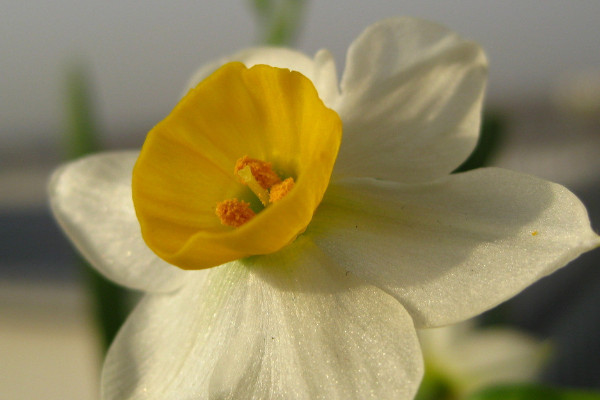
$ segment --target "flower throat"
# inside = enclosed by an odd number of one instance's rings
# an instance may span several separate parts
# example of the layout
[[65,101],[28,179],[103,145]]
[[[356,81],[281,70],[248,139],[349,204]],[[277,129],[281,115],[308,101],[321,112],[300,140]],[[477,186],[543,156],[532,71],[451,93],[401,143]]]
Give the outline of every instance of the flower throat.
[[[272,168],[271,163],[251,158],[247,156],[237,159],[233,174],[238,178],[239,182],[247,186],[258,198],[264,207],[281,200],[294,187],[294,180],[291,176],[283,180],[279,176]],[[222,224],[234,227],[239,227],[253,218],[256,214],[250,207],[250,203],[234,198],[218,202],[215,211]]]

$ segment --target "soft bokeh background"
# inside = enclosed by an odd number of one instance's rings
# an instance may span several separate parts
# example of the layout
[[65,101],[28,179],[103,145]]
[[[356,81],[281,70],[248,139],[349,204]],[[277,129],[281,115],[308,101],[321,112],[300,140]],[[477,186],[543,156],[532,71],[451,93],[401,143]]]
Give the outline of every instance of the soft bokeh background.
[[[188,76],[204,62],[257,43],[259,32],[247,0],[202,1],[62,0],[4,0],[0,8],[0,398],[95,399],[100,354],[88,312],[88,302],[71,249],[51,219],[46,207],[45,185],[48,175],[64,156],[62,139],[66,126],[65,72],[75,62],[87,65],[94,89],[95,115],[102,133],[101,142],[105,148],[138,147],[149,129],[172,109]],[[556,0],[456,1],[314,0],[308,3],[297,47],[311,54],[324,46],[332,51],[342,72],[346,47],[367,25],[390,15],[413,15],[437,21],[482,44],[491,59],[487,109],[503,117],[508,130],[493,164],[532,173],[562,183],[577,193],[587,205],[594,227],[600,228],[600,23],[600,1],[567,2]],[[544,376],[547,381],[573,386],[597,387],[600,374],[600,292],[599,251],[592,252],[489,315],[488,319],[502,318],[557,343],[555,357]]]

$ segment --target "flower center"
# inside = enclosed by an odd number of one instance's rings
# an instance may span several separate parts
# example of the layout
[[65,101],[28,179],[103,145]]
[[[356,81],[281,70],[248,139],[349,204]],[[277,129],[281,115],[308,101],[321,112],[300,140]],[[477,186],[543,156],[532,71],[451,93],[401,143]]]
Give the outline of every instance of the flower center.
[[[272,168],[271,163],[244,156],[237,160],[234,170],[234,174],[242,184],[247,185],[252,192],[256,195],[265,208],[274,203],[282,199],[294,187],[294,179],[289,177],[282,181],[278,174]],[[233,227],[239,227],[253,218],[256,214],[250,207],[250,203],[234,198],[218,202],[215,212],[223,225],[227,225]]]
[[341,141],[342,125],[338,114],[324,105],[311,81],[296,71],[260,65],[247,68],[241,63],[233,62],[222,66],[188,92],[168,116],[149,132],[132,173],[132,197],[144,241],[157,255],[169,263],[184,269],[199,269],[213,267],[236,259],[273,253],[290,244],[309,224],[327,188]]

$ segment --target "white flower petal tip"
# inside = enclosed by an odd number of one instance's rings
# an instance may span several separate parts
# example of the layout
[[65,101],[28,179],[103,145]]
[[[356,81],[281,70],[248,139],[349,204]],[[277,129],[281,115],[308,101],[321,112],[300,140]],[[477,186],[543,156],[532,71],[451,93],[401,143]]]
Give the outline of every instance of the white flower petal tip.
[[406,185],[369,180],[348,180],[331,187],[310,227],[317,245],[351,271],[389,292],[406,306],[418,327],[444,326],[469,318],[495,306],[513,296],[531,284],[599,245],[599,236],[592,231],[586,209],[576,196],[563,187],[531,176],[505,170],[489,168],[453,175],[433,183],[421,185]]
[[445,176],[462,163],[473,150],[478,137],[481,111],[487,76],[487,60],[484,53],[476,43],[462,39],[455,33],[439,25],[422,20],[407,18],[385,19],[369,27],[353,42],[348,51],[345,70],[341,82],[341,94],[335,107],[344,122],[344,138],[335,170],[336,176],[369,177],[402,182],[422,182]]
[[65,165],[53,173],[49,185],[49,194],[51,209],[55,217],[67,235],[86,259],[97,269],[107,277],[127,287],[149,291],[168,291],[176,289],[183,283],[184,272],[164,262],[152,253],[145,244],[141,236],[131,198],[131,171],[139,152],[132,152],[106,153],[88,156]]
[[187,284],[174,294],[146,296],[140,303],[118,336],[108,354],[103,373],[103,399],[142,398],[150,392],[153,398],[168,399],[413,399],[423,368],[418,341],[410,317],[398,302],[378,289],[360,282],[340,270],[307,240],[272,256],[228,264],[207,270],[190,272]]

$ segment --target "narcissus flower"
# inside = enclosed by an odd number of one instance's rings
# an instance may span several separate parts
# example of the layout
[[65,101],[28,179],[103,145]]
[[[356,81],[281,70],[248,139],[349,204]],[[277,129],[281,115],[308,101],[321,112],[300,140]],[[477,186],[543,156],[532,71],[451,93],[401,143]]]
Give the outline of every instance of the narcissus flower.
[[443,325],[469,318],[501,302],[600,243],[591,228],[584,206],[562,186],[517,173],[492,168],[449,175],[472,151],[477,140],[486,74],[486,58],[479,47],[438,25],[410,18],[384,20],[368,28],[350,47],[339,87],[331,54],[320,50],[313,59],[288,49],[258,48],[246,50],[203,68],[191,82],[191,89],[168,117],[150,132],[141,151],[98,154],[69,164],[55,173],[50,185],[52,209],[68,235],[91,263],[108,277],[124,285],[147,292],[118,335],[105,360],[102,385],[104,399],[409,399],[415,394],[424,369],[415,328]]

